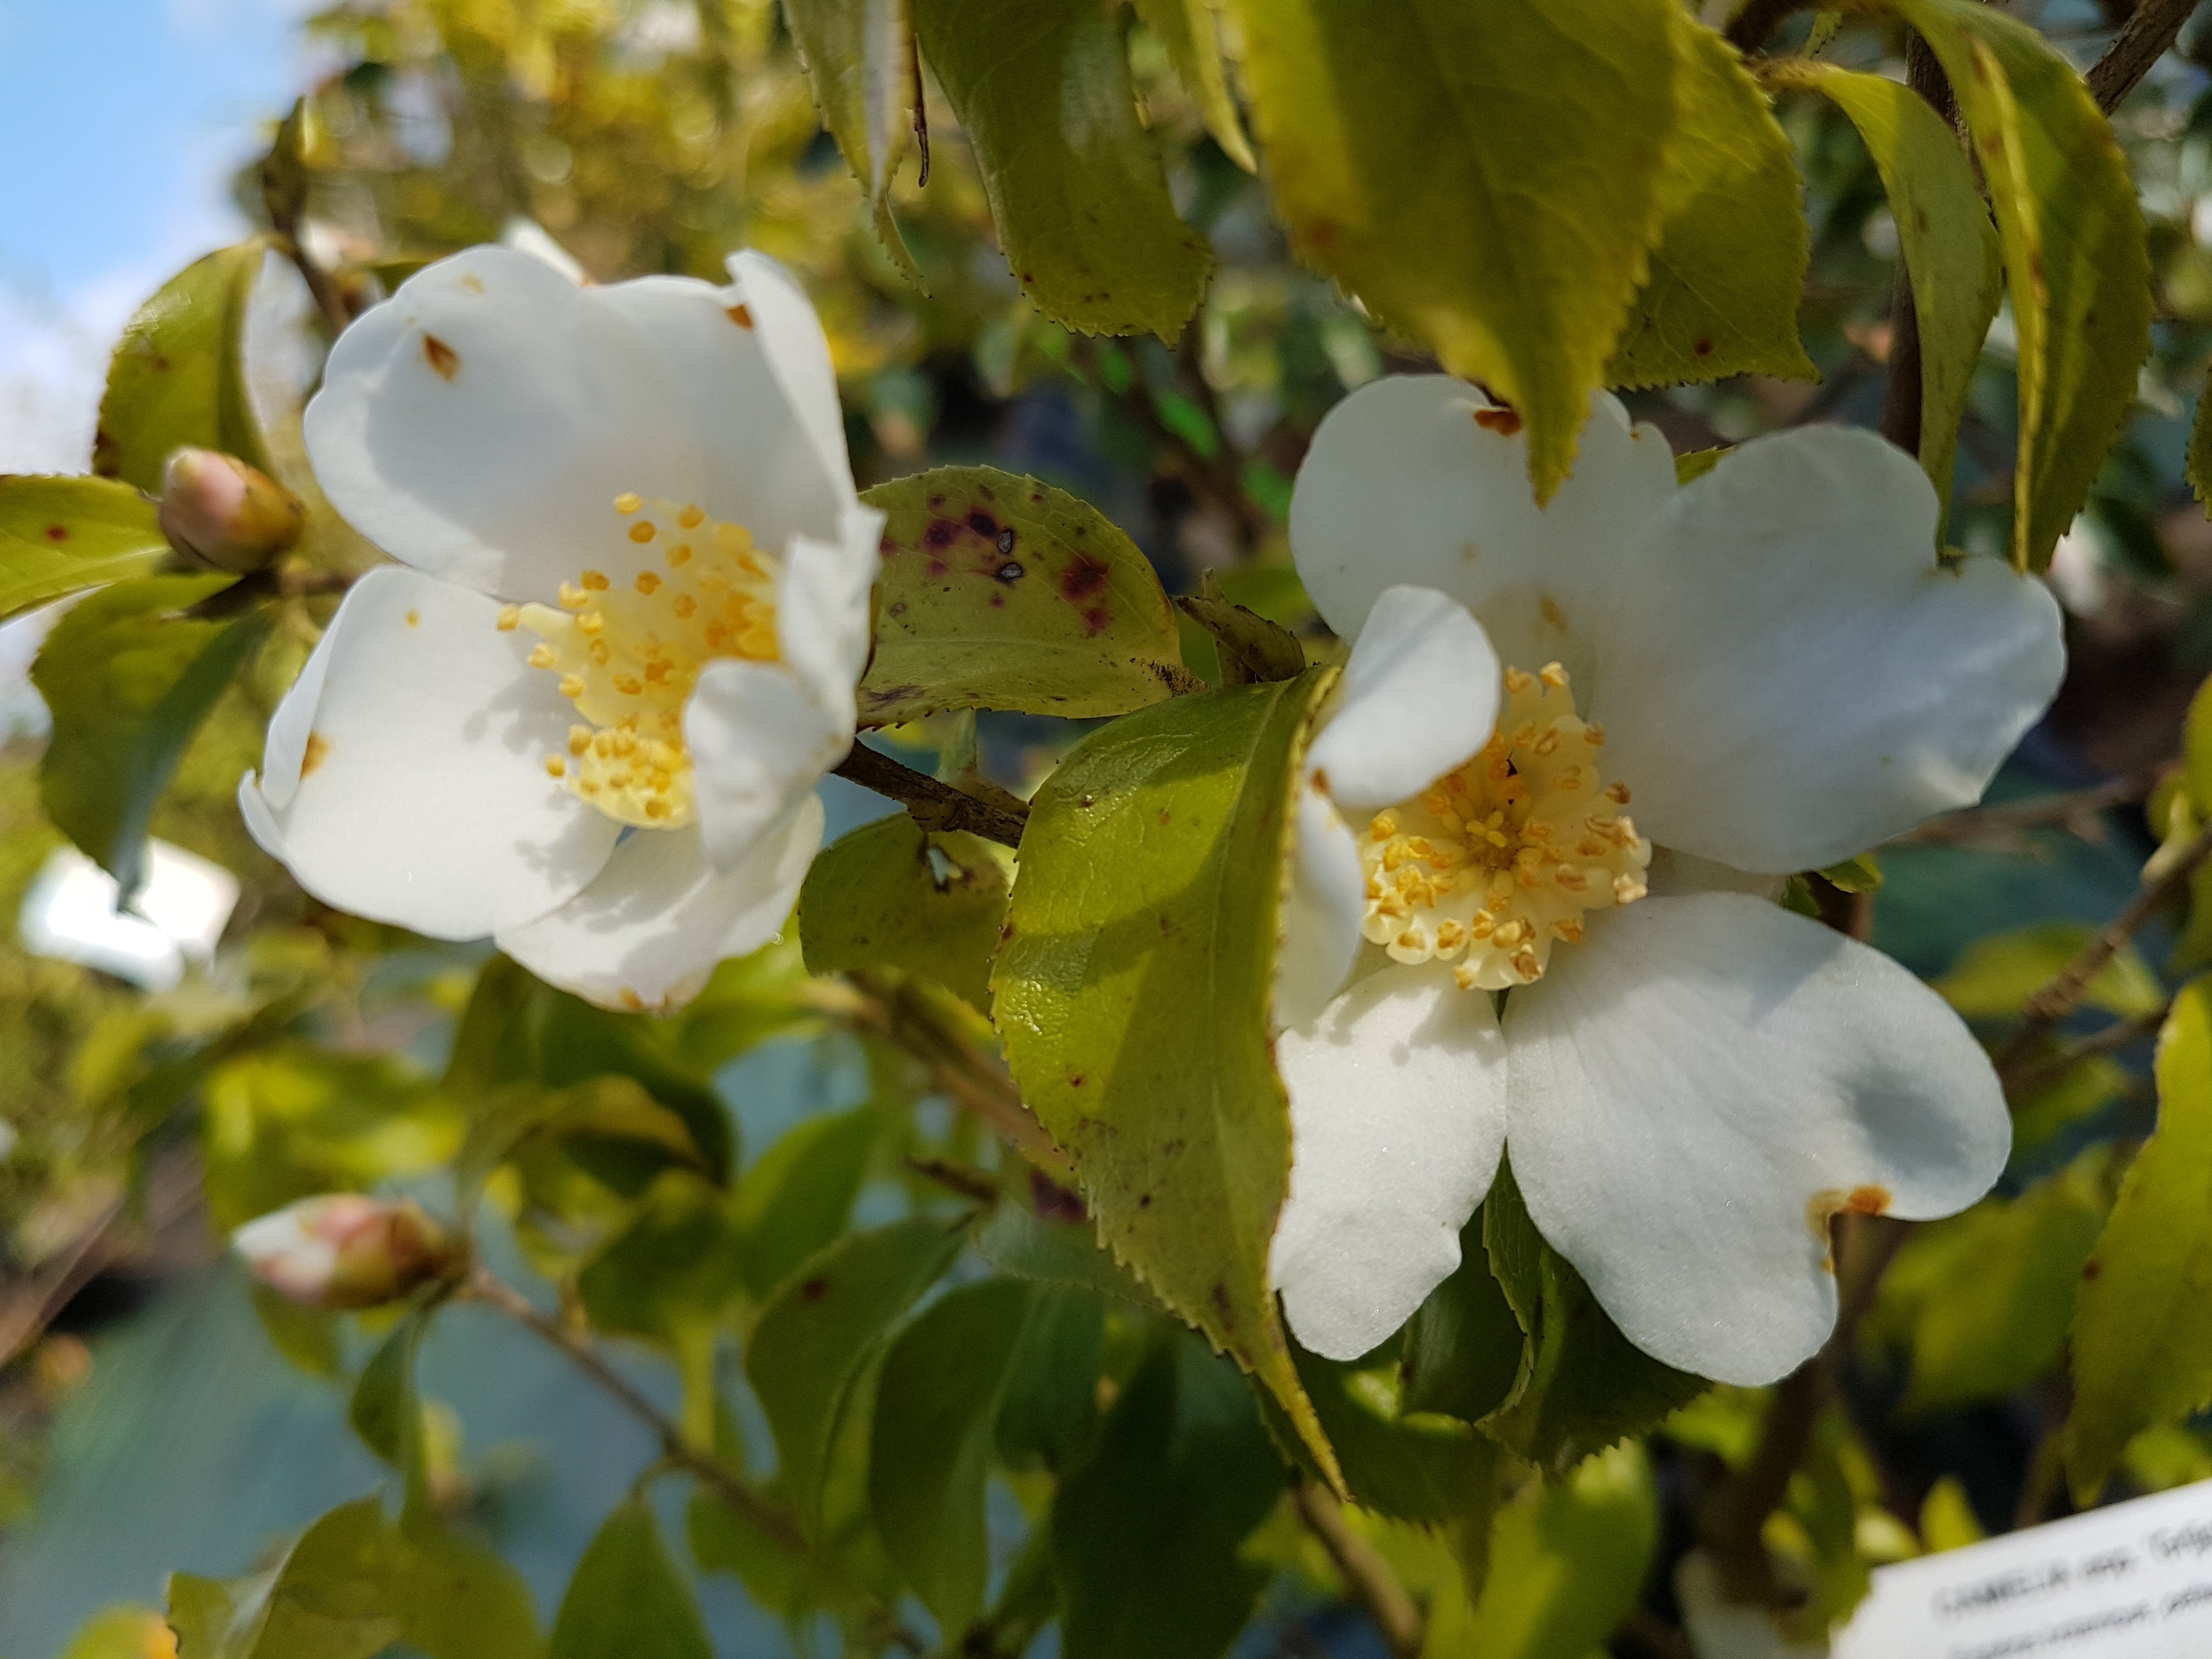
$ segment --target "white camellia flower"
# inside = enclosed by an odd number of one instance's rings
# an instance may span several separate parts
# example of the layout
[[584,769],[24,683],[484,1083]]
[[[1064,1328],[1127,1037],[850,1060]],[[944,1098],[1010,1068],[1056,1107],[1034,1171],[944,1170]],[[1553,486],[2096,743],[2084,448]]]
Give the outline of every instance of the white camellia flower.
[[1838,862],[1978,794],[2057,688],[2064,663],[2058,610],[2044,586],[1989,557],[1938,564],[1936,495],[1913,460],[1870,433],[1820,427],[1753,440],[1680,489],[1664,438],[1598,397],[1573,476],[1544,508],[1533,503],[1516,418],[1450,378],[1378,381],[1348,398],[1323,421],[1297,481],[1290,526],[1297,568],[1324,619],[1354,645],[1335,700],[1308,754],[1279,987],[1279,1061],[1291,1096],[1295,1161],[1271,1261],[1291,1327],[1310,1350],[1349,1359],[1387,1338],[1459,1262],[1458,1235],[1507,1156],[1534,1221],[1638,1346],[1675,1366],[1738,1384],[1774,1380],[1816,1351],[1834,1322],[1827,1224],[1844,1209],[1928,1218],[1956,1212],[1989,1189],[2008,1155],[2009,1119],[1983,1049],[1937,996],[1887,957],[1774,903],[1784,874]]
[[719,960],[759,946],[782,924],[823,833],[816,783],[851,747],[882,519],[855,497],[826,339],[802,291],[773,260],[749,252],[732,258],[730,287],[666,276],[590,288],[523,252],[482,246],[428,267],[340,337],[305,422],[318,480],[339,513],[399,562],[356,582],[270,726],[262,775],[245,779],[240,800],[254,837],[318,897],[344,909],[447,939],[487,936],[542,978],[611,1007],[665,1007],[694,994]]

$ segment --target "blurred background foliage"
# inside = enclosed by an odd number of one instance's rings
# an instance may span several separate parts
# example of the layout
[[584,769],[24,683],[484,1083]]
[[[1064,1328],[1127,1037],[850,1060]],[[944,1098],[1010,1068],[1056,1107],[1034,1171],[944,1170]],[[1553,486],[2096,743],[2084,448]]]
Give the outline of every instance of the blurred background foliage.
[[[601,1324],[682,1350],[640,1286],[575,1279],[649,1208],[681,1224],[690,1182],[738,1170],[734,1213],[761,1262],[796,1264],[846,1226],[945,1210],[946,1176],[989,1160],[974,1119],[947,1110],[933,1075],[783,945],[726,968],[692,1010],[650,1029],[508,982],[473,949],[432,945],[316,906],[246,839],[233,792],[330,603],[309,595],[196,738],[153,830],[239,874],[244,895],[212,966],[156,994],[0,943],[0,1653],[46,1656],[105,1603],[158,1604],[162,1570],[237,1572],[278,1535],[371,1483],[376,1465],[348,1432],[341,1385],[383,1332],[253,1295],[218,1257],[222,1230],[308,1192],[421,1182],[460,1148],[463,1094],[526,1073],[544,1090],[624,1094],[574,1103],[587,1128],[511,1158],[488,1193],[500,1265],[562,1281]],[[983,190],[951,111],[930,83],[927,183],[908,155],[890,198],[919,281],[902,274],[829,134],[775,0],[392,0],[323,9],[305,23],[325,66],[299,112],[307,250],[357,310],[430,258],[535,224],[597,282],[665,271],[717,279],[729,249],[762,247],[799,270],[829,330],[862,484],[936,464],[986,460],[1073,489],[1128,531],[1178,593],[1212,572],[1232,599],[1312,635],[1282,532],[1290,482],[1316,421],[1347,389],[1426,361],[1290,256],[1260,181],[1231,157],[1141,16],[1123,14],[1137,94],[1179,210],[1218,261],[1200,313],[1176,343],[1078,336],[1039,315],[998,253]],[[2127,897],[2167,828],[2143,808],[2212,659],[2212,525],[2184,481],[2183,459],[2212,336],[2212,28],[2189,34],[2114,118],[2152,229],[2155,342],[2126,431],[2052,566],[2073,654],[2066,690],[1999,782],[2001,801],[2103,789],[2075,811],[2024,814],[1884,851],[1874,937],[1993,1029]],[[2033,1106],[2001,1194],[1908,1244],[1865,1328],[1860,1360],[1769,1534],[1826,1607],[1847,1605],[1871,1565],[2063,1508],[2048,1436],[2065,1411],[2063,1350],[2074,1287],[2118,1178],[2106,1142],[2139,1139],[2152,1122],[2147,1039],[2119,1047]],[[428,1472],[441,1507],[495,1538],[550,1612],[593,1528],[653,1453],[649,1438],[515,1330],[462,1308],[425,1350]],[[1628,398],[1683,453],[1812,419],[1879,425],[1899,241],[1872,160],[1835,107],[1801,94],[1778,106],[1803,172],[1814,254],[1800,321],[1819,386],[1748,377]],[[1630,1506],[1613,1651],[1672,1653],[1673,1579],[1695,1493],[1752,1454],[1760,1397],[1720,1389],[1500,1530],[1495,1549],[1541,1553],[1558,1506]],[[721,1512],[694,1507],[685,1535],[714,1636],[728,1653],[880,1648],[896,1623],[896,1577],[856,1558],[842,1588],[794,1581]],[[1243,1547],[1267,1591],[1243,1652],[1381,1652],[1315,1541],[1280,1513]],[[2009,527],[2014,371],[2003,318],[1978,371],[1960,447],[1954,539],[2000,551]],[[11,916],[58,836],[39,807],[36,713],[15,710],[0,750],[0,910]],[[1098,1400],[1203,1360],[1150,1316],[1109,1299],[1092,1335]],[[2161,922],[2098,986],[2086,1029],[2155,1012],[2175,981]],[[992,1495],[993,1584],[1018,1603],[1023,1532],[1056,1466],[1042,1453]],[[2186,1425],[2152,1431],[2129,1446],[2123,1483],[2148,1490],[2212,1474],[2212,1436]],[[983,769],[1019,791],[1071,740],[1062,722],[985,716]],[[2080,63],[2108,40],[2125,0],[2015,6]],[[86,1629],[81,1659],[162,1651],[140,1613]],[[1826,49],[1834,61],[1899,74],[1898,41],[1856,25]],[[1440,1547],[1403,1528],[1382,1542],[1416,1588]],[[834,832],[884,805],[832,780]],[[923,754],[966,738],[941,720],[891,735]],[[484,1034],[501,1018],[535,1032],[520,1060]],[[692,1173],[624,1152],[674,1139]],[[715,1293],[757,1312],[778,1275]],[[238,199],[262,217],[263,180],[249,169]],[[677,1412],[686,1395],[659,1371],[648,1383]],[[718,1432],[763,1440],[758,1415]]]

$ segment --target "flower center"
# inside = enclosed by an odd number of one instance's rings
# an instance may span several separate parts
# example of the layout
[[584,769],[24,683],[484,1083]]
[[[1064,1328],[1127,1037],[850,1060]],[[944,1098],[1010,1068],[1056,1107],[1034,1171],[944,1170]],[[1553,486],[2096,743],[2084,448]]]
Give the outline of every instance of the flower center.
[[632,544],[664,544],[665,571],[647,568],[621,586],[599,570],[584,569],[576,585],[562,584],[559,608],[537,604],[506,606],[497,622],[502,631],[524,627],[541,637],[528,661],[560,675],[560,689],[585,722],[571,726],[566,752],[546,756],[546,772],[621,823],[677,829],[694,820],[693,769],[683,731],[683,711],[704,664],[715,658],[777,660],[775,556],[755,547],[749,532],[741,525],[712,520],[699,506],[652,502],[627,493],[614,502]]
[[1398,962],[1456,961],[1455,977],[1462,988],[1501,989],[1531,982],[1543,974],[1553,942],[1580,940],[1588,909],[1631,903],[1644,896],[1651,848],[1622,811],[1631,797],[1624,783],[1602,784],[1596,763],[1605,733],[1576,717],[1566,672],[1555,662],[1534,675],[1510,667],[1504,674],[1507,701],[1494,735],[1481,751],[1414,799],[1375,814],[1361,847],[1368,902],[1363,934]]

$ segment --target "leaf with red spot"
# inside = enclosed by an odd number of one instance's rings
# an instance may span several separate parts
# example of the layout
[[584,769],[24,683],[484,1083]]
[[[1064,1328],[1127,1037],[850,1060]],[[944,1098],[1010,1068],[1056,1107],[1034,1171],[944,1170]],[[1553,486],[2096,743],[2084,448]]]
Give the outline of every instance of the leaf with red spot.
[[1182,664],[1176,614],[1147,559],[1121,532],[1088,503],[1052,486],[986,466],[938,468],[872,488],[864,499],[886,514],[877,594],[875,653],[859,691],[861,725],[887,726],[942,709],[993,708],[1076,717],[1112,716],[1156,702],[1199,684]]
[[155,570],[169,554],[153,507],[136,489],[110,480],[67,477],[0,476],[0,619],[75,592]]
[[158,492],[164,463],[176,447],[190,446],[222,451],[268,471],[271,465],[247,385],[244,353],[248,307],[268,250],[258,240],[250,240],[204,257],[166,283],[130,320],[112,360],[100,410],[94,455],[94,472]]

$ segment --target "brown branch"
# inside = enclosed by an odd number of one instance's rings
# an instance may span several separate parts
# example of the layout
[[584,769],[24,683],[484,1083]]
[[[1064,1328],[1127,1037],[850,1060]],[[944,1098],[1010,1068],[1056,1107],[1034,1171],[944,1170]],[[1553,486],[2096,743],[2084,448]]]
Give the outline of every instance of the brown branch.
[[2143,0],[2084,77],[2100,109],[2108,115],[2114,112],[2174,42],[2180,30],[2195,10],[2198,0]]
[[2114,806],[2139,802],[2147,796],[2157,775],[2152,771],[2126,775],[2087,789],[2023,800],[1978,805],[1938,816],[1893,839],[1887,845],[1960,845],[1999,848],[2017,843],[2021,830],[2057,825],[2080,836],[2104,811]]
[[1418,1659],[1424,1644],[1424,1621],[1419,1608],[1380,1553],[1348,1525],[1338,1499],[1319,1483],[1301,1480],[1292,1488],[1292,1502],[1301,1521],[1323,1547],[1351,1592],[1373,1618],[1392,1654],[1398,1659]]
[[1747,54],[1759,48],[1789,15],[1811,3],[1814,0],[1747,0],[1723,30],[1726,39],[1741,52]]
[[2022,1006],[2023,1026],[1997,1060],[2000,1076],[2021,1069],[2044,1036],[2075,1011],[2091,981],[2188,880],[2197,868],[2212,856],[2212,823],[2208,823],[2161,871],[2146,879],[2127,908],[2048,981],[2030,995]]
[[523,1295],[479,1264],[471,1268],[462,1293],[496,1309],[557,1349],[658,1437],[665,1458],[708,1486],[731,1508],[766,1534],[793,1551],[805,1551],[806,1540],[796,1520],[787,1510],[761,1497],[726,1463],[687,1442],[678,1426],[582,1339],[541,1311]]
[[2171,998],[2154,1008],[2118,1022],[2044,1056],[2032,1056],[2008,1073],[2001,1071],[2000,1078],[2008,1098],[2021,1100],[2055,1083],[2084,1060],[2118,1051],[2158,1032],[2172,1010]]
[[906,806],[917,823],[930,830],[966,831],[1018,848],[1029,810],[1024,805],[1009,805],[981,799],[857,742],[833,770],[839,775]]

